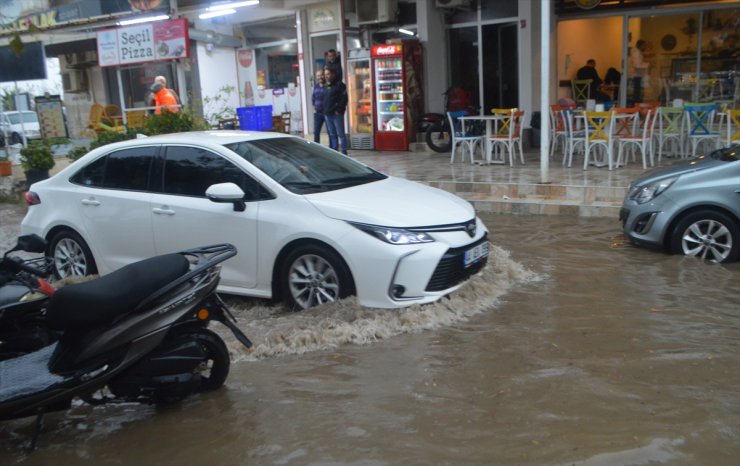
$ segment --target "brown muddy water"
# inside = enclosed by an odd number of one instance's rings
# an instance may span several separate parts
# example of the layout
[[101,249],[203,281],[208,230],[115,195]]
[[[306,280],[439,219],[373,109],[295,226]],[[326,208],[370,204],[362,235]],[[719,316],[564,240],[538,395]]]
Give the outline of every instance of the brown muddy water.
[[[222,332],[233,353],[231,372],[224,388],[164,409],[131,404],[93,408],[78,403],[70,412],[47,415],[37,452],[23,451],[31,431],[31,418],[0,423],[0,464],[285,465],[424,465],[428,464],[603,465],[740,465],[740,264],[721,266],[633,247],[626,242],[616,220],[484,215],[494,246],[488,268],[451,297],[436,304],[401,310],[365,310],[350,300],[323,309],[293,314],[259,301],[229,297],[242,328],[257,344],[250,353],[240,349],[229,334]],[[8,244],[20,220],[1,208],[0,245]]]

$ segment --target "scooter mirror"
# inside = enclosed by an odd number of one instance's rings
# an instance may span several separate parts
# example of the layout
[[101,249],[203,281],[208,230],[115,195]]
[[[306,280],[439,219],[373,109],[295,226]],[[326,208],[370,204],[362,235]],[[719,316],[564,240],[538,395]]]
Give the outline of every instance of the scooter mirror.
[[45,252],[47,246],[47,242],[40,236],[35,234],[25,235],[19,237],[17,244],[14,250],[22,250],[27,252],[40,253]]

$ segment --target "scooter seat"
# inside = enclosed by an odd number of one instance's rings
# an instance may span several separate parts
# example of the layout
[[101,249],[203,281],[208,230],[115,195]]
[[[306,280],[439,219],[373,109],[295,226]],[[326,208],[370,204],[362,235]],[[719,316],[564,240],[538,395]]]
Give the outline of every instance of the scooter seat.
[[161,288],[188,272],[190,262],[181,254],[168,254],[147,259],[127,265],[109,274],[88,282],[63,287],[57,290],[51,299],[47,312],[47,322],[50,328],[57,330],[88,328],[109,322],[118,315],[130,312],[143,300]]

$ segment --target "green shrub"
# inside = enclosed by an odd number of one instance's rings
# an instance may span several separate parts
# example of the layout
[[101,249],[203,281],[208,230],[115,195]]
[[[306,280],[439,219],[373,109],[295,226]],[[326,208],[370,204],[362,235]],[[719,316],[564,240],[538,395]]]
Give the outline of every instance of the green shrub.
[[92,141],[90,145],[90,150],[109,144],[126,140],[133,139],[137,136],[135,131],[127,131],[126,133],[122,133],[115,131],[105,131],[98,134],[96,140]]
[[143,130],[145,134],[149,136],[209,129],[207,122],[195,116],[190,112],[186,110],[178,112],[172,112],[165,110],[160,114],[156,114],[150,115],[146,118]]
[[68,152],[66,156],[69,160],[73,162],[77,160],[88,153],[90,149],[86,146],[77,146],[72,149]]
[[46,140],[36,140],[20,150],[20,159],[23,169],[27,171],[32,170],[49,170],[54,167],[55,163],[51,146]]

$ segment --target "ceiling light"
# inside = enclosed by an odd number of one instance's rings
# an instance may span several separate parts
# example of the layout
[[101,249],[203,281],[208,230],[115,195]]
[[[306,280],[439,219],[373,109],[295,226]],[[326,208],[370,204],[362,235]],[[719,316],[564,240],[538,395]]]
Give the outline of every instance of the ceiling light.
[[415,33],[409,30],[401,28],[400,28],[397,30],[401,33],[408,35],[414,36],[415,34]]
[[205,11],[216,11],[228,9],[232,9],[249,6],[258,5],[260,0],[248,0],[250,1],[233,2],[215,5],[207,7]]
[[168,15],[159,15],[157,16],[152,16],[142,17],[131,19],[121,21],[116,24],[119,26],[125,26],[144,23],[165,20],[171,19]]
[[224,10],[219,10],[211,11],[204,13],[200,14],[199,17],[201,19],[206,19],[211,18],[228,15],[236,13],[236,9],[222,9]]

